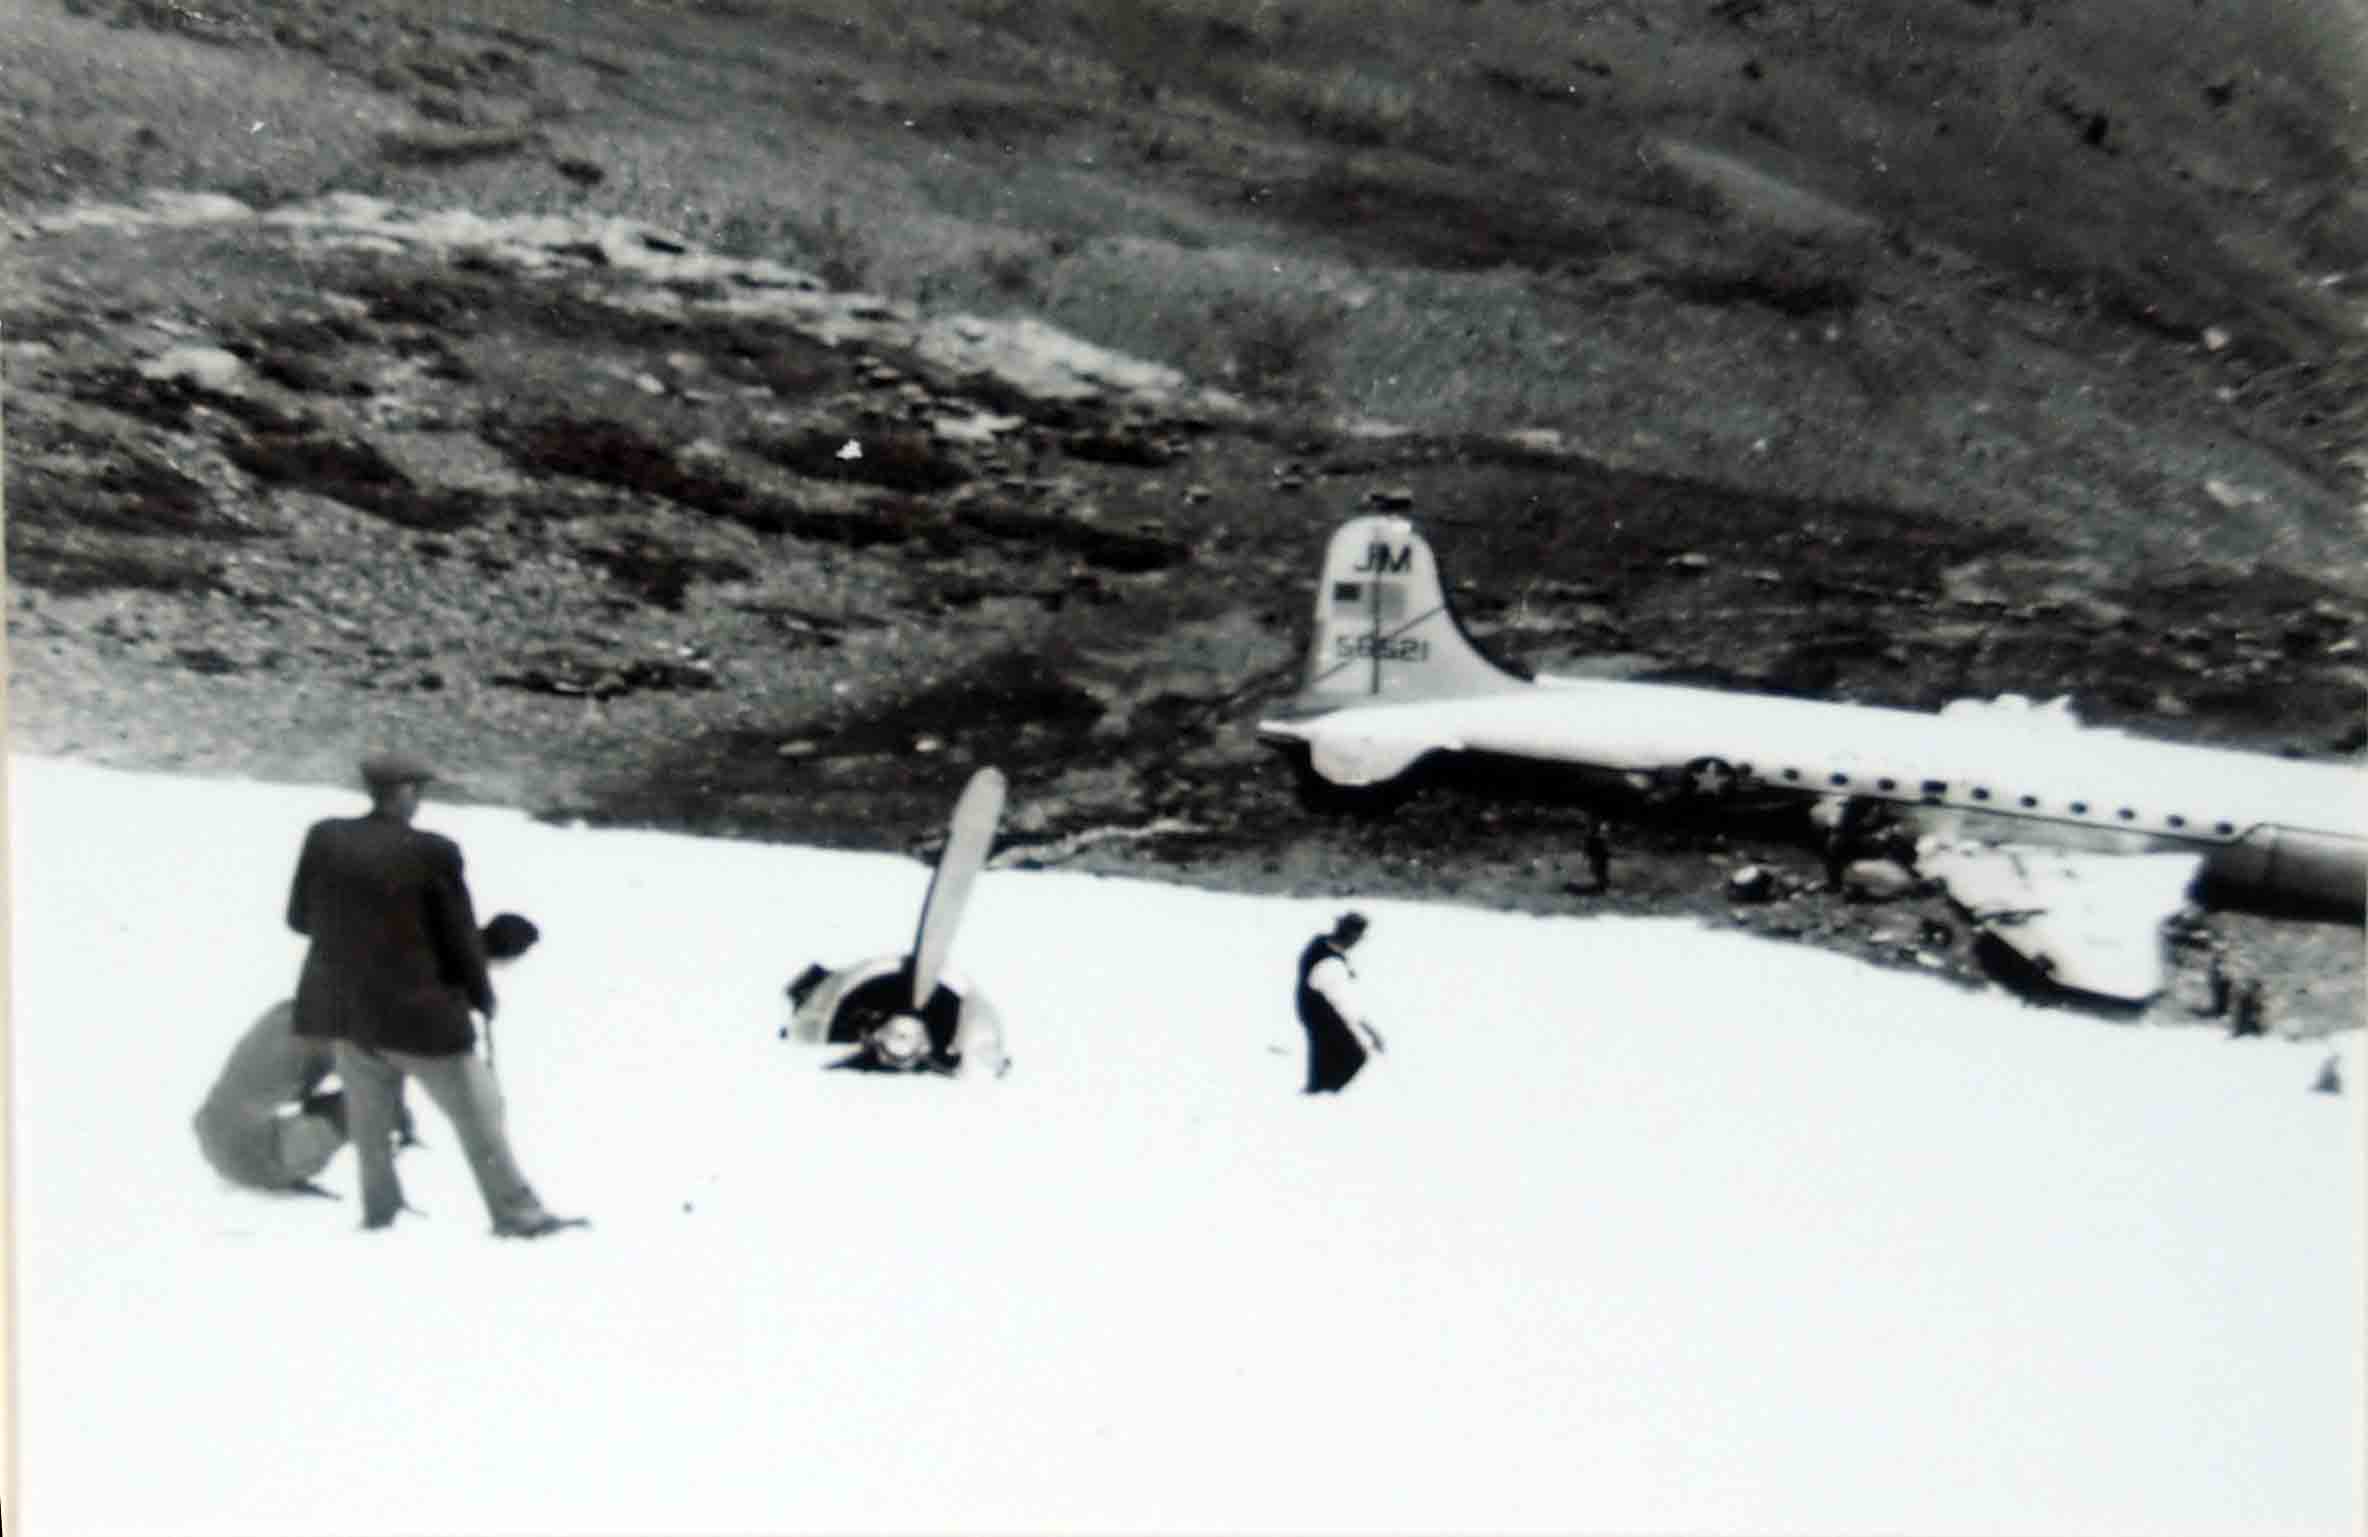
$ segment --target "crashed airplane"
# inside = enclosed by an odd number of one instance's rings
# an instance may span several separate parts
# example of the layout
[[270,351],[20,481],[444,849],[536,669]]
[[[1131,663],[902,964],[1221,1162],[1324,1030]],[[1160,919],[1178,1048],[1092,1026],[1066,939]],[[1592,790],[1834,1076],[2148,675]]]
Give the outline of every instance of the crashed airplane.
[[1884,818],[1916,835],[1918,873],[1939,880],[1973,921],[2061,987],[2114,999],[2144,1000],[2166,985],[2164,922],[2199,892],[2210,899],[2360,918],[2368,907],[2368,775],[2353,767],[2163,742],[2078,724],[2061,705],[2035,706],[2024,700],[1960,701],[1937,714],[1678,685],[1520,674],[1482,655],[1449,608],[1431,548],[1407,518],[1363,515],[1342,525],[1329,540],[1316,596],[1314,632],[1301,690],[1257,729],[1262,740],[1292,755],[1311,789],[1326,797],[1382,799],[1442,755],[1504,759],[1610,778],[1634,792],[1718,806],[1796,800],[1822,822]]

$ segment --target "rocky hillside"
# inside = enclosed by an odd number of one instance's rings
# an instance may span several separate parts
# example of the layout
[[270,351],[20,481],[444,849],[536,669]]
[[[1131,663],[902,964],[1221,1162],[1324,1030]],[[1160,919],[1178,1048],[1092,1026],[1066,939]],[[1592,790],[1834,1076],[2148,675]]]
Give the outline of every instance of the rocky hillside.
[[[1573,881],[1575,829],[1611,808],[1448,785],[1380,823],[1314,817],[1249,728],[1294,682],[1315,557],[1329,528],[1363,505],[1408,508],[1432,530],[1473,630],[1510,659],[1928,707],[1968,692],[2071,693],[2091,720],[2314,757],[2361,751],[2368,206],[2360,196],[2358,37],[2313,14],[2194,4],[1905,3],[1874,29],[1832,4],[1145,4],[664,5],[98,4],[0,0],[16,91],[1,109],[11,742],[131,766],[339,781],[363,744],[401,737],[450,764],[458,793],[548,814],[873,847],[926,848],[962,775],[991,760],[1014,778],[1005,857],[1242,885],[1415,892],[1548,910],[1680,911],[1972,976],[1972,951],[1933,898],[1867,906],[1819,892],[1797,830],[1621,820],[1613,891]],[[2357,928],[2218,920],[2277,986],[2290,1028],[2352,1022],[2361,1002]],[[1774,901],[1735,904],[1727,877],[1746,863],[1775,870]]]

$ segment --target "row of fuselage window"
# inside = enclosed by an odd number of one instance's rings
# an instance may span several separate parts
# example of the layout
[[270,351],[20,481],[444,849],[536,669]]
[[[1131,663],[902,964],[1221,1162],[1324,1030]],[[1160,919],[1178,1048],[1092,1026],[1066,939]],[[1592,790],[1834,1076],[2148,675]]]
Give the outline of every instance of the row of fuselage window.
[[[1949,789],[1948,781],[1924,780],[1918,790],[1926,802],[1945,802]],[[1976,786],[1966,793],[1971,801],[1996,809],[2004,803],[1995,801],[1989,788]],[[2015,810],[2044,813],[2040,798],[2026,793],[2015,798]],[[2162,827],[2174,831],[2189,831],[2189,819],[2175,812],[2162,817]],[[1877,793],[1900,793],[1899,780],[1880,776],[1870,783]],[[1831,788],[1846,791],[1853,787],[1852,775],[1836,771],[1826,777]],[[2065,809],[2071,816],[2085,818],[2091,815],[2090,803],[2076,799],[2067,803]],[[2113,812],[2113,821],[2124,824],[2136,824],[2140,818],[2134,808],[2122,807]],[[1779,774],[1784,782],[1798,784],[1804,780],[1803,770],[1788,767]],[[2232,836],[2236,830],[2231,822],[2221,821],[2212,824],[2212,832],[2219,836]],[[1749,763],[1738,763],[1737,773],[1747,776],[1753,772]]]

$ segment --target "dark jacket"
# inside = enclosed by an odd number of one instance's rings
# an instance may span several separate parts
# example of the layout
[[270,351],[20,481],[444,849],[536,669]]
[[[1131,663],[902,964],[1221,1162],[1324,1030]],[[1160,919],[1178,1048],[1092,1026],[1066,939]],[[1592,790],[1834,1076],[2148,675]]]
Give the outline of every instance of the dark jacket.
[[287,917],[290,927],[311,939],[296,993],[295,1034],[417,1054],[448,1055],[472,1050],[477,1038],[470,1007],[491,1013],[494,1001],[460,850],[452,840],[376,814],[318,822],[307,833],[292,886]]
[[1319,935],[1304,948],[1298,961],[1295,1000],[1298,1017],[1308,1037],[1309,1051],[1306,1093],[1337,1092],[1355,1078],[1368,1059],[1368,1053],[1347,1021],[1311,983],[1312,972],[1325,960],[1337,958],[1347,965],[1347,955],[1330,941],[1329,936]]

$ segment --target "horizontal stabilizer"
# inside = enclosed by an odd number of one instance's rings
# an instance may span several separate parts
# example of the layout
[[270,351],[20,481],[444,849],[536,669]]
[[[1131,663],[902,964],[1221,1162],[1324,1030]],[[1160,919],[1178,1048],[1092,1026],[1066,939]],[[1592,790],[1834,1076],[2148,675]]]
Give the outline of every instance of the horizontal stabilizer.
[[1328,724],[1307,734],[1312,769],[1326,781],[1343,787],[1363,787],[1387,784],[1402,775],[1417,761],[1434,750],[1452,750],[1460,744],[1441,736],[1428,717],[1412,711],[1371,711],[1359,717],[1354,724]]

